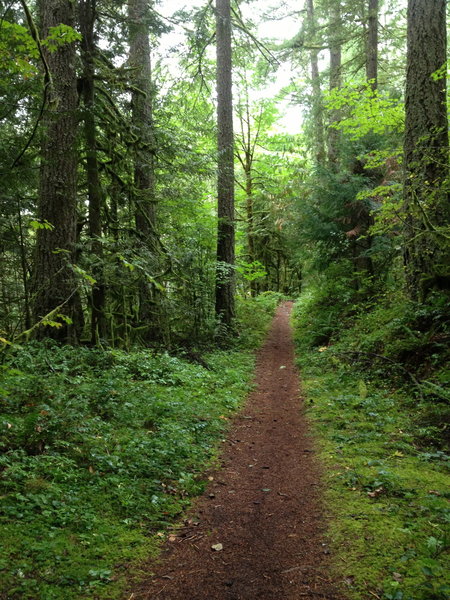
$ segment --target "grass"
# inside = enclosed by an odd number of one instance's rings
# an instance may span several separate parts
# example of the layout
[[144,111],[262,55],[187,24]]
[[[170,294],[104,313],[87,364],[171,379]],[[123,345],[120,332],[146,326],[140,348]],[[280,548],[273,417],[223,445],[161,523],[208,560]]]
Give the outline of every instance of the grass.
[[31,343],[8,353],[0,369],[0,394],[2,401],[0,416],[0,535],[0,599],[5,600],[70,600],[94,598],[111,600],[121,597],[131,572],[138,570],[140,562],[157,553],[166,528],[187,508],[191,498],[202,491],[204,484],[201,474],[214,459],[229,418],[238,409],[249,389],[254,360],[251,348],[263,337],[278,297],[268,296],[252,302],[253,309],[240,309],[241,338],[234,350],[213,352],[203,357],[210,369],[172,356],[141,350],[130,353],[83,348],[61,347],[51,343]]
[[[368,364],[361,372],[356,364],[352,368],[341,360],[339,340],[331,346],[314,347],[305,345],[298,323],[306,318],[300,302],[297,308],[297,341],[302,350],[299,356],[303,385],[309,408],[309,415],[320,442],[322,458],[327,468],[327,507],[331,516],[329,534],[333,552],[336,577],[344,582],[347,596],[352,600],[375,598],[386,600],[444,600],[450,596],[450,564],[448,555],[450,536],[449,477],[448,468],[450,458],[440,443],[443,424],[435,428],[419,423],[418,399],[405,389],[394,386],[388,374],[382,382],[379,371],[375,377]],[[355,342],[356,330],[346,332],[345,337]]]

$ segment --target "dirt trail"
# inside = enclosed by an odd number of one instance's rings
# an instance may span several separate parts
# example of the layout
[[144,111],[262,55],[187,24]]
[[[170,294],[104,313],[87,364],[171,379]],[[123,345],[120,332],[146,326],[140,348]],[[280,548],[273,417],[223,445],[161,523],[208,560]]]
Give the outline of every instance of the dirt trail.
[[[289,321],[292,303],[285,303],[279,307],[266,342],[258,355],[256,375],[257,388],[250,396],[245,407],[236,418],[223,448],[221,470],[211,473],[212,480],[205,493],[194,506],[184,528],[175,532],[168,542],[160,563],[148,568],[156,573],[133,592],[131,599],[184,600],[339,600],[341,596],[327,573],[328,548],[323,544],[324,521],[321,512],[319,470],[314,458],[314,449],[300,402],[298,375],[294,366],[294,351]],[[211,546],[222,544],[223,550],[214,551]]]

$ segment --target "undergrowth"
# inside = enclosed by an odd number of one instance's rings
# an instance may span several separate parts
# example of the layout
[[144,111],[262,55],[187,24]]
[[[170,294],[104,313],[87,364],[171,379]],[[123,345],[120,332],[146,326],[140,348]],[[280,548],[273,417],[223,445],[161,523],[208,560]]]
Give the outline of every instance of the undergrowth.
[[304,390],[312,422],[320,441],[322,457],[327,467],[327,506],[331,516],[329,533],[334,553],[336,574],[346,587],[346,595],[353,600],[366,600],[370,597],[385,600],[446,600],[450,594],[448,553],[450,538],[449,478],[448,469],[450,457],[446,444],[448,429],[448,404],[443,387],[448,357],[444,341],[447,333],[441,310],[435,306],[422,307],[422,311],[413,310],[408,302],[382,302],[359,314],[352,313],[351,306],[323,337],[317,334],[324,329],[323,298],[317,303],[317,296],[312,291],[297,303],[294,316],[298,353]]
[[0,394],[2,403],[0,417],[0,598],[7,600],[69,600],[77,598],[113,599],[121,597],[125,583],[125,574],[157,550],[165,530],[187,506],[191,497],[204,489],[201,474],[212,461],[230,415],[238,408],[248,390],[253,364],[252,347],[263,336],[279,297],[271,295],[250,302],[253,308],[241,307],[240,327],[241,335],[234,350],[213,352],[203,357],[204,364],[193,364],[173,356],[141,350],[129,353],[86,348],[60,347],[53,343],[31,343],[8,352],[1,365]]

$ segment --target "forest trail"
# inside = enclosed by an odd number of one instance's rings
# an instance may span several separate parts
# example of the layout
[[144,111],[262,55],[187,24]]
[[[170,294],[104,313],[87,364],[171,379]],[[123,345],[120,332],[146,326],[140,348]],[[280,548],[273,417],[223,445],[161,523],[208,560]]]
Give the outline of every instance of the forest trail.
[[250,395],[245,406],[236,418],[223,447],[220,469],[210,474],[210,483],[204,494],[194,505],[183,528],[176,530],[169,538],[159,564],[148,566],[153,575],[143,582],[127,599],[188,600],[337,600],[342,598],[328,573],[328,550],[323,542],[324,518],[321,508],[320,470],[314,457],[314,449],[300,400],[298,374],[294,365],[294,348],[289,321],[292,303],[286,302],[278,308],[268,338],[258,354],[255,378],[258,386]]

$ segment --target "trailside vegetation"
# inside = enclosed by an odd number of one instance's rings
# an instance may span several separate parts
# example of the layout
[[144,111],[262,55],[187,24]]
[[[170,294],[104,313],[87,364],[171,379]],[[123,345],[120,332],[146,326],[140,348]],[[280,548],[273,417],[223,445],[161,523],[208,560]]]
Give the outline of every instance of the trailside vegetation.
[[214,350],[200,356],[186,353],[176,356],[144,349],[132,352],[57,345],[54,341],[32,342],[9,353],[2,366],[2,402],[0,446],[1,494],[0,598],[23,599],[121,598],[131,572],[138,572],[140,563],[156,552],[169,533],[168,529],[187,507],[191,497],[200,493],[205,483],[202,473],[213,464],[229,418],[241,404],[250,388],[254,362],[253,351],[265,335],[280,295],[268,294],[253,300],[251,306],[238,307],[240,340],[233,350]]

